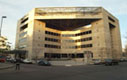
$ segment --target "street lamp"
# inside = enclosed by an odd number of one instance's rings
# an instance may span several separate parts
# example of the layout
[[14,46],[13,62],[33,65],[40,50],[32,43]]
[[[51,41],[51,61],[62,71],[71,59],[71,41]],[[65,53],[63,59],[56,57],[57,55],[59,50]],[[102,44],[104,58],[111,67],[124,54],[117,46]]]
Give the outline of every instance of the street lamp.
[[2,30],[3,18],[8,18],[6,16],[2,16],[1,18],[1,22],[0,31],[0,38],[1,36],[1,30]]

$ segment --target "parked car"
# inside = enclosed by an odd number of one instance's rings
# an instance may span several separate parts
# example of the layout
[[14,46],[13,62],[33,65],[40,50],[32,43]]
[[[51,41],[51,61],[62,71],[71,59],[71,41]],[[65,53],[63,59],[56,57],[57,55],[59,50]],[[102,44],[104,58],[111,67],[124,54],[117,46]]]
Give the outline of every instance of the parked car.
[[99,59],[94,59],[93,61],[94,65],[98,65],[102,64],[101,60]]
[[6,59],[5,56],[0,56],[0,62],[4,63],[5,61],[6,63]]
[[51,66],[51,64],[46,60],[40,60],[38,63],[38,65],[43,66]]
[[6,58],[6,61],[9,62],[11,61],[11,58]]
[[16,63],[16,59],[12,58],[11,57],[8,61],[8,62],[15,63]]
[[127,59],[126,58],[122,58],[118,61],[123,62],[127,62]]
[[27,59],[25,59],[24,58],[23,63],[28,64],[32,64],[32,61]]
[[0,58],[0,62],[4,63],[6,60],[5,58]]
[[107,66],[118,65],[119,63],[119,61],[115,59],[105,59],[105,65]]

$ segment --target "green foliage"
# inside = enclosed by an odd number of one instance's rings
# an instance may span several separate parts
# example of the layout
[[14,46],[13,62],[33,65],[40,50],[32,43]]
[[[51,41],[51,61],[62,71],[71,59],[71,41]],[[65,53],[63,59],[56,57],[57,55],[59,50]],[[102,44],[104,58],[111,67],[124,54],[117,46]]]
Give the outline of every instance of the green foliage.
[[7,52],[6,51],[6,49],[0,49],[0,54]]

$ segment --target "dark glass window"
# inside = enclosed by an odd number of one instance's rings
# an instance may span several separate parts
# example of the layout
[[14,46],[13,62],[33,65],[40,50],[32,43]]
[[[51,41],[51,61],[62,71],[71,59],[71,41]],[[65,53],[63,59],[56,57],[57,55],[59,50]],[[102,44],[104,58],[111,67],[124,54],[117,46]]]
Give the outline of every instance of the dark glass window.
[[45,34],[47,34],[55,36],[60,36],[60,34],[48,31],[45,31]]
[[46,44],[45,43],[45,47],[48,48],[54,48],[59,49],[62,48],[58,45]]
[[112,18],[108,16],[108,18],[110,21],[114,22],[116,21]]

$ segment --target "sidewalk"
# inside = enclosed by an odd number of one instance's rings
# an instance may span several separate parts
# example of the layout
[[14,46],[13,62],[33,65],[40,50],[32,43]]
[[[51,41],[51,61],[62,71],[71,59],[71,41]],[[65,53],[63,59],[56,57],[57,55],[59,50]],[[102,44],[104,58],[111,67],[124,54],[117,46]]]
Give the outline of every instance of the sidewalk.
[[6,69],[14,67],[14,64],[8,63],[0,63],[0,70]]

